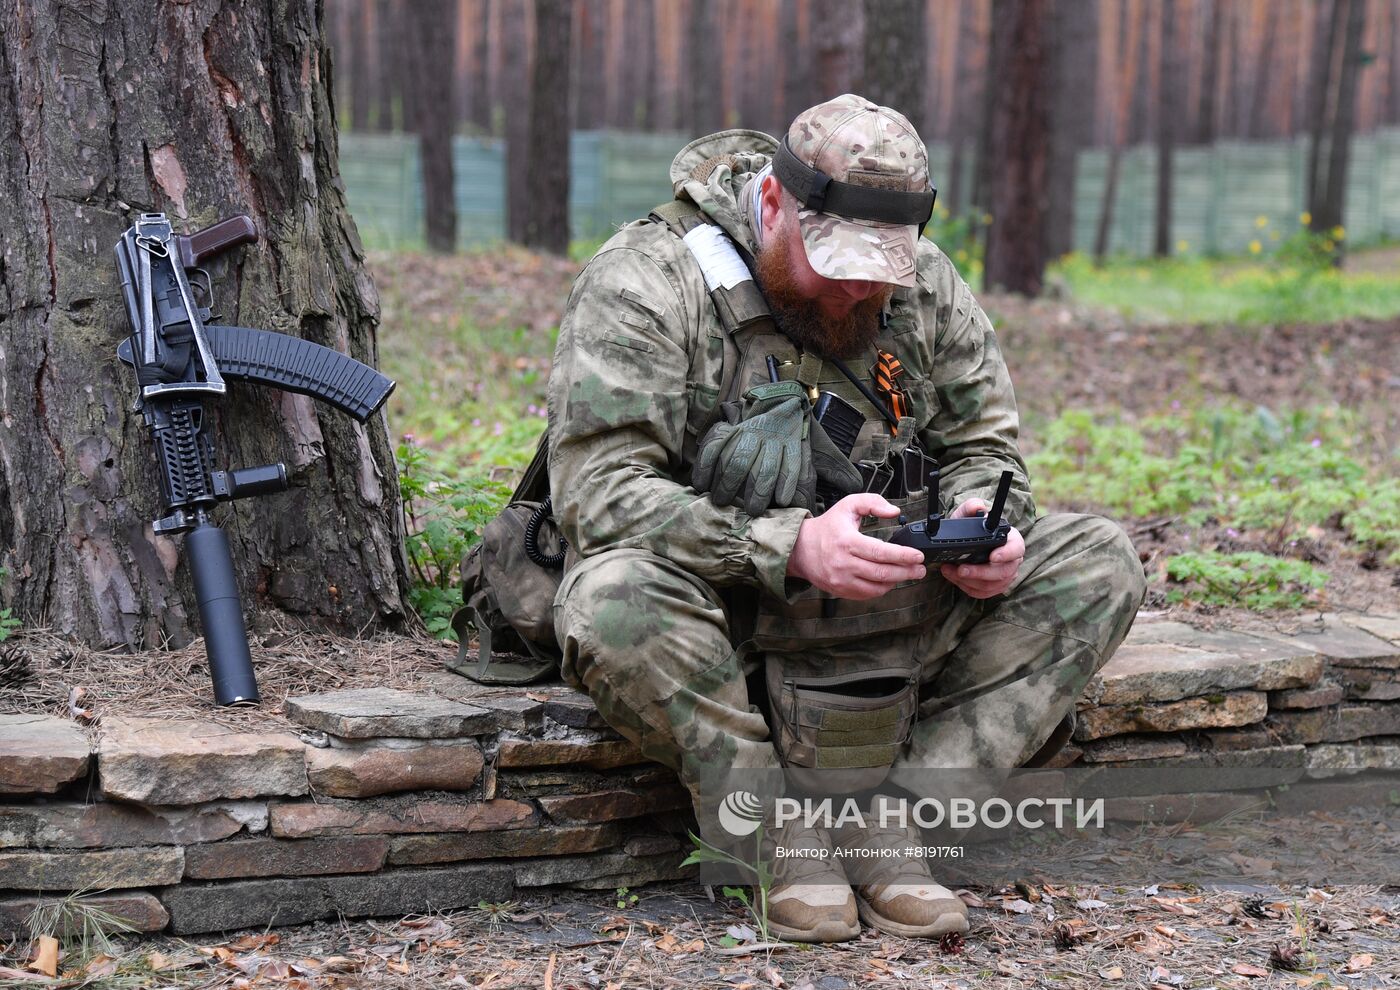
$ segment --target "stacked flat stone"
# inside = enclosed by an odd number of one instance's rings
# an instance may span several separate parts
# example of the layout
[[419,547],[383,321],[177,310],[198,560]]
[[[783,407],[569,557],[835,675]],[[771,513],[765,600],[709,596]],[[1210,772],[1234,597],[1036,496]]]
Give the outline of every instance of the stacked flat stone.
[[521,889],[558,885],[607,890],[689,875],[680,868],[688,797],[675,778],[605,726],[586,697],[559,686],[515,690],[485,689],[446,673],[430,676],[423,692],[360,689],[289,699],[285,711],[304,731],[237,731],[203,722],[105,716],[94,738],[72,722],[43,715],[0,716],[0,934],[19,930],[44,896],[99,889],[84,898],[144,931],[191,933],[295,923],[337,916],[402,915],[512,900]]
[[[144,931],[195,933],[346,917],[408,914],[510,900],[521,890],[557,885],[607,890],[690,875],[678,865],[687,853],[688,797],[671,772],[651,763],[606,725],[587,697],[561,686],[487,689],[445,672],[425,677],[420,691],[350,690],[288,699],[285,712],[301,731],[235,731],[205,722],[107,716],[93,734],[66,720],[40,715],[0,715],[0,934],[19,929],[42,896],[101,889],[86,898]],[[1400,616],[1328,615],[1296,635],[1208,631],[1143,615],[1123,647],[1086,688],[1074,741],[1055,762],[1060,767],[1296,768],[1303,775],[1400,768]],[[1109,818],[1198,819],[1248,808],[1258,797],[1229,793],[1114,797]],[[1221,775],[1201,774],[1205,791]]]
[[1200,630],[1176,621],[1138,621],[1124,645],[1089,685],[1079,704],[1074,744],[1061,757],[1058,765],[1246,767],[1295,767],[1312,771],[1355,770],[1400,770],[1400,617],[1340,613],[1323,615],[1295,634]]

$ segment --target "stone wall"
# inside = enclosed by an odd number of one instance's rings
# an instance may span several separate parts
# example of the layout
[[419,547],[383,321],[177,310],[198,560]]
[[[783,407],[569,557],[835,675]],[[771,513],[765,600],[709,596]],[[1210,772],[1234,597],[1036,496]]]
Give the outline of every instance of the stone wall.
[[485,690],[445,672],[428,677],[428,691],[357,690],[315,695],[288,702],[287,713],[303,731],[240,732],[200,722],[107,717],[93,736],[70,721],[43,715],[0,715],[0,932],[20,930],[41,895],[82,890],[103,890],[87,898],[143,930],[188,933],[292,923],[339,916],[401,915],[510,900],[521,890],[559,884],[606,890],[680,876],[688,798],[676,779],[606,727],[586,697],[556,685],[517,691]]
[[[45,715],[0,715],[0,931],[19,930],[41,896],[78,891],[141,930],[192,933],[348,916],[398,915],[509,900],[523,890],[560,884],[602,890],[682,876],[689,799],[672,774],[653,764],[606,726],[586,697],[559,686],[488,690],[443,671],[427,676],[418,691],[353,690],[290,699],[285,712],[300,731],[240,731],[202,722],[106,717],[96,731]],[[1307,771],[1400,770],[1400,616],[1328,616],[1292,634],[1205,631],[1144,615],[1119,653],[1091,683],[1079,705],[1077,734],[1054,765],[1292,767]],[[1119,815],[1135,816],[1151,803],[1127,802]]]

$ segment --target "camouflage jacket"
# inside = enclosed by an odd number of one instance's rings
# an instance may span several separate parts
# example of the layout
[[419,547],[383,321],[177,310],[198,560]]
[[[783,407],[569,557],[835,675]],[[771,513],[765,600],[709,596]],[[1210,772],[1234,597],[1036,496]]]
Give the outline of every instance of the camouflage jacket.
[[[692,468],[682,452],[716,420],[725,336],[697,263],[684,243],[664,225],[641,221],[627,225],[603,245],[576,279],[561,324],[548,392],[551,490],[555,517],[574,551],[585,557],[612,549],[641,548],[669,559],[716,587],[749,584],[788,601],[802,585],[785,578],[788,560],[806,509],[774,509],[752,518],[739,506],[720,507],[688,485]],[[897,290],[877,346],[896,354],[906,369],[904,385],[924,449],[940,463],[945,511],[972,496],[990,499],[1002,469],[1012,468],[1017,476],[1006,509],[1010,522],[1024,528],[1036,514],[1026,471],[1017,446],[1018,420],[1013,391],[992,326],[954,266],[932,242],[920,239],[915,289]],[[730,130],[699,139],[678,153],[670,171],[677,197],[688,198],[750,252],[756,247],[748,216],[746,184],[767,164],[776,142],[758,131]],[[874,364],[873,348],[869,360],[849,362],[856,369]]]

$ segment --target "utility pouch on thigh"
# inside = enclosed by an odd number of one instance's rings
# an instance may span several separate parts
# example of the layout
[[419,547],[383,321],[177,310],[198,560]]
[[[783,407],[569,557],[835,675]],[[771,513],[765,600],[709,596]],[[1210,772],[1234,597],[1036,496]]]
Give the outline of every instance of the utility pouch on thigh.
[[890,667],[832,674],[801,673],[778,657],[769,656],[766,673],[774,743],[785,766],[818,769],[888,768],[913,731],[917,713],[917,671],[906,667]]

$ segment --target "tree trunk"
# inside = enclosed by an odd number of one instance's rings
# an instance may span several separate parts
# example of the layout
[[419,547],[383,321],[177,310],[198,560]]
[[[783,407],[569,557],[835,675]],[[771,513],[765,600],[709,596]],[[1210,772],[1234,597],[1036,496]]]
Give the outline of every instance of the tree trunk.
[[401,95],[403,14],[400,3],[395,0],[376,0],[375,17],[378,29],[377,41],[376,78],[377,91],[375,104],[374,129],[383,132],[394,131],[398,125],[396,110]]
[[685,86],[691,133],[697,136],[715,131],[724,126],[723,104],[721,95],[722,65],[718,11],[718,0],[691,0],[688,16],[688,29],[685,40],[686,61],[689,77]]
[[994,146],[1000,162],[990,194],[993,219],[987,235],[985,262],[985,285],[1031,296],[1041,293],[1046,262],[1044,230],[1048,189],[1047,177],[1053,88],[1047,84],[1051,61],[1050,42],[1052,0],[996,0],[993,18],[1007,22],[1010,48],[997,62],[1006,66],[997,86],[993,114]]
[[878,104],[890,107],[905,115],[922,135],[926,132],[923,94],[926,65],[925,0],[865,0],[864,65],[863,95]]
[[1400,124],[1400,0],[1392,0],[1389,13],[1389,43],[1388,47],[1389,69],[1389,78],[1387,92],[1387,108],[1386,119],[1391,125]]
[[[976,154],[970,200],[975,216],[991,212],[993,191],[999,186],[1004,145],[998,143],[997,113],[1006,85],[1006,73],[1014,51],[1015,18],[1012,13],[1016,5],[1008,5],[1005,0],[992,0],[989,37],[986,60],[986,73],[982,92],[980,125],[977,132]],[[974,240],[981,231],[975,223],[972,228]]]
[[569,100],[571,13],[569,0],[534,0],[535,48],[530,84],[528,146],[524,168],[526,189],[530,191],[528,211],[521,224],[523,244],[562,256],[567,254],[569,243],[569,222],[568,213],[570,169],[567,140],[570,133]]
[[489,29],[493,0],[471,0],[473,11],[473,33],[469,72],[469,84],[466,116],[479,133],[490,133],[492,124],[490,81],[490,42]]
[[582,0],[578,5],[578,35],[575,51],[578,64],[578,82],[576,126],[585,130],[593,130],[603,126],[605,62],[604,20],[606,11],[603,0]]
[[1219,80],[1219,67],[1225,29],[1225,5],[1228,0],[1207,0],[1211,6],[1211,17],[1205,40],[1205,50],[1202,62],[1202,77],[1195,132],[1196,144],[1205,145],[1213,143],[1217,135],[1216,121]]
[[[1332,60],[1328,91],[1329,97],[1324,128],[1328,145],[1324,170],[1314,176],[1308,208],[1311,215],[1311,230],[1322,233],[1342,224],[1350,146],[1355,123],[1357,79],[1362,57],[1361,41],[1364,30],[1366,0],[1336,0],[1332,35],[1339,49]],[[1336,258],[1340,262],[1342,246],[1339,242]],[[1320,166],[1322,156],[1317,154]]]
[[783,82],[782,97],[782,108],[780,130],[785,131],[787,127],[798,114],[817,101],[813,99],[810,66],[801,29],[799,0],[780,0],[780,40],[781,50],[790,55],[780,61]]
[[1143,30],[1141,24],[1129,16],[1130,0],[1122,0],[1119,23],[1120,27],[1118,52],[1120,60],[1126,58],[1126,66],[1121,60],[1117,66],[1115,91],[1119,94],[1119,102],[1113,107],[1112,131],[1102,200],[1094,247],[1095,264],[1102,265],[1111,246],[1112,228],[1125,131],[1125,121],[1136,76],[1141,69],[1134,55],[1136,48],[1135,32]]
[[947,196],[942,200],[951,215],[961,215],[968,192],[965,177],[967,148],[975,139],[974,120],[984,106],[984,93],[987,82],[985,64],[974,61],[975,53],[986,51],[986,47],[976,16],[980,10],[970,3],[959,7],[958,40],[955,71],[959,86],[958,97],[954,105]]
[[1152,32],[1147,25],[1151,15],[1149,7],[1145,4],[1139,10],[1137,16],[1144,22],[1138,32],[1138,49],[1134,61],[1138,68],[1131,86],[1132,99],[1128,122],[1127,145],[1132,146],[1147,142],[1154,134],[1154,122],[1157,109],[1152,98],[1150,63],[1150,45]]
[[1160,0],[1161,27],[1159,51],[1159,83],[1157,140],[1158,164],[1156,189],[1154,255],[1158,257],[1169,257],[1172,249],[1171,219],[1174,147],[1176,139],[1177,99],[1177,48],[1174,29],[1175,3],[1171,0]]
[[1053,259],[1072,251],[1074,246],[1074,201],[1078,152],[1092,143],[1094,115],[1089,111],[1095,104],[1099,28],[1096,3],[1056,2],[1054,17],[1054,127],[1051,134],[1046,232],[1048,257]]
[[504,109],[506,197],[505,225],[507,240],[522,244],[526,235],[525,223],[529,215],[531,193],[525,179],[529,150],[528,75],[529,63],[525,22],[532,8],[531,0],[497,0],[501,10],[501,67],[500,74],[503,90],[499,104]]
[[[136,381],[114,352],[128,328],[111,248],[140,211],[163,211],[184,231],[242,211],[252,216],[262,239],[209,263],[221,320],[299,335],[374,364],[378,301],[341,188],[324,37],[317,4],[252,5],[226,0],[184,5],[104,4],[32,0],[0,7],[0,516],[0,564],[11,572],[10,606],[23,618],[98,646],[182,646],[194,637],[194,592],[176,540],[153,535],[151,523],[163,509],[149,431],[132,408]],[[407,574],[395,467],[384,417],[362,426],[301,396],[235,384],[213,410],[216,459],[223,468],[286,460],[292,488],[220,509],[245,605],[294,613],[317,625],[351,633],[404,624]]]
[[406,116],[419,139],[423,190],[426,241],[429,249],[441,253],[452,253],[456,248],[457,232],[452,141],[455,130],[455,80],[451,67],[454,63],[456,17],[456,0],[413,0],[408,8],[409,24],[405,26],[413,57],[409,59],[408,87],[405,103]]
[[1347,0],[1331,0],[1328,10],[1329,19],[1326,34],[1317,36],[1312,64],[1312,101],[1309,114],[1310,135],[1306,179],[1306,209],[1311,217],[1310,226],[1315,231],[1325,230],[1329,227],[1320,223],[1318,210],[1322,208],[1327,181],[1328,145],[1335,105],[1334,95],[1338,73],[1336,67],[1343,42]]
[[370,127],[372,99],[374,80],[370,62],[370,41],[374,32],[373,20],[374,6],[369,3],[362,3],[351,20],[350,29],[350,77],[347,81],[350,94],[350,110],[351,130],[361,132],[368,131]]
[[1272,92],[1272,80],[1279,21],[1282,17],[1267,17],[1263,38],[1257,60],[1252,100],[1246,130],[1248,138],[1259,139],[1267,135],[1267,108]]
[[810,34],[816,41],[814,50],[818,91],[814,103],[858,89],[857,81],[861,76],[858,47],[862,34],[861,15],[863,8],[846,0],[810,0],[810,12],[814,29]]

